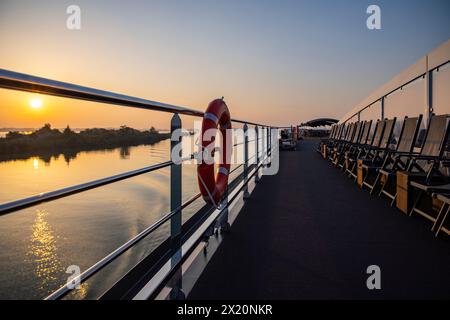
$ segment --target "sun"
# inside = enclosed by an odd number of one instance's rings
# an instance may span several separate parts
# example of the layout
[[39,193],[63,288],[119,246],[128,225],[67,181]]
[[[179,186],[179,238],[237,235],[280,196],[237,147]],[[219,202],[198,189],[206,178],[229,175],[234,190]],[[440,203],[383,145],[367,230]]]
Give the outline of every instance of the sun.
[[42,107],[43,103],[41,99],[39,98],[34,98],[30,99],[29,103],[31,108],[36,109],[40,109]]

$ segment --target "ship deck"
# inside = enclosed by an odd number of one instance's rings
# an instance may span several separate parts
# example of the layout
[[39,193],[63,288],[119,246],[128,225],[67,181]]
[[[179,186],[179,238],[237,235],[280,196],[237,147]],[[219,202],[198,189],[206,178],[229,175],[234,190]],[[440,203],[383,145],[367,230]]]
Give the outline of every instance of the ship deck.
[[[204,271],[189,294],[188,299],[357,299],[450,298],[450,247],[447,239],[435,238],[427,221],[418,217],[409,217],[389,205],[389,201],[379,198],[359,189],[356,184],[322,158],[314,149],[318,142],[302,141],[296,151],[280,152],[280,172],[274,176],[264,176],[236,220]],[[381,270],[381,290],[368,290],[366,283],[368,276],[367,267],[371,265],[378,265]]]

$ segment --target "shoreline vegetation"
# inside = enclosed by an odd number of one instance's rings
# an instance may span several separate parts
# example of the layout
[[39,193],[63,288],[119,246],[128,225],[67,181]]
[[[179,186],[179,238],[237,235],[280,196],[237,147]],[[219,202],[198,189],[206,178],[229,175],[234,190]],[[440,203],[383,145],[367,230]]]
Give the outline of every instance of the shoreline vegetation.
[[170,133],[159,133],[153,126],[148,130],[138,130],[126,126],[122,126],[118,129],[113,129],[95,128],[83,130],[77,133],[68,126],[63,130],[53,129],[50,124],[45,124],[43,127],[28,134],[12,131],[8,132],[4,138],[0,138],[0,161],[26,159],[35,156],[49,160],[53,156],[58,156],[62,154],[69,159],[74,158],[78,152],[85,151],[102,150],[141,145],[150,145],[166,139],[170,138]]

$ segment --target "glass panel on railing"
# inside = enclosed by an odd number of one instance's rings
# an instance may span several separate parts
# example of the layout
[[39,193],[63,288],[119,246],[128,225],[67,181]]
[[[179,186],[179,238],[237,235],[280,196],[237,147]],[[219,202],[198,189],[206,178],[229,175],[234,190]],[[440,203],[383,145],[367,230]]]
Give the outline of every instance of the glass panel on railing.
[[[160,170],[115,183],[75,195],[22,210],[14,214],[3,216],[0,225],[0,241],[6,246],[0,255],[3,262],[1,268],[2,299],[42,299],[64,284],[70,275],[65,271],[71,266],[78,266],[82,272],[165,215],[170,211],[170,168],[165,168]],[[140,246],[136,246],[125,253],[112,265],[107,267],[74,292],[73,298],[97,298],[130,269],[150,253],[169,236],[170,226],[166,223],[142,241]],[[57,166],[57,161],[50,166]],[[36,171],[42,170],[41,165]],[[116,164],[110,161],[111,166]]]
[[399,119],[406,116],[411,117],[417,116],[424,113],[426,109],[426,83],[424,79],[420,78],[389,95],[385,99],[385,118],[391,119],[395,117]]
[[358,120],[358,115],[355,115],[349,119],[346,123],[347,125],[351,123],[359,121]]
[[[100,179],[170,160],[170,141],[167,129],[171,115],[157,112],[62,98],[0,89],[0,99],[5,107],[0,109],[0,118],[7,129],[0,130],[1,147],[0,156],[0,203],[16,200],[37,194]],[[70,275],[65,271],[72,266],[78,266],[82,272],[170,211],[170,168],[165,168],[151,173],[145,174],[55,201],[44,203],[0,218],[0,240],[4,245],[0,258],[3,262],[0,267],[0,299],[37,299],[45,297],[65,283]],[[114,264],[103,270],[73,294],[75,298],[97,298],[126,272],[167,238],[169,227],[167,223],[119,258]],[[195,176],[191,174],[183,180],[195,186]],[[183,214],[188,217],[195,212],[186,209]]]
[[372,125],[371,129],[369,137],[370,136],[371,138],[373,134],[375,129],[375,125],[377,121],[381,118],[381,102],[378,101],[369,107],[360,112],[360,119],[361,121],[365,121],[372,120]]
[[376,102],[376,103],[365,109],[360,113],[360,119],[361,121],[372,120],[376,121],[376,120],[380,119],[381,115],[381,104],[380,102]]
[[[395,129],[396,138],[399,135],[405,116],[412,117],[416,117],[421,114],[425,115],[427,109],[426,96],[426,81],[423,77],[416,80],[391,94],[385,97],[384,114],[387,119],[397,118],[397,123]],[[425,133],[425,119],[421,125],[421,129],[419,133],[419,138],[417,142],[418,147],[421,143]]]
[[433,109],[435,114],[450,114],[450,63],[448,63],[437,70],[433,71]]

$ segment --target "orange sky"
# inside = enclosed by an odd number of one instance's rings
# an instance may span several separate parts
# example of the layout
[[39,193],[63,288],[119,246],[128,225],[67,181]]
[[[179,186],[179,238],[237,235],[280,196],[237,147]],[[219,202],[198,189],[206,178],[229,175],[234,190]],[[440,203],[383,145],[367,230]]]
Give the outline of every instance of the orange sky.
[[[66,13],[67,1],[22,1],[2,0],[0,4],[0,68],[163,102],[204,110],[211,100],[224,96],[234,118],[283,126],[299,123],[318,117],[341,117],[373,90],[448,38],[446,9],[447,2],[438,1],[435,6],[424,3],[409,11],[407,20],[403,20],[402,5],[384,4],[386,30],[375,32],[368,31],[365,25],[365,6],[358,1],[350,2],[345,7],[330,2],[308,1],[218,1],[213,4],[209,1],[77,1],[82,13],[82,30],[72,31],[66,28]],[[43,107],[36,111],[29,107],[30,94],[0,89],[0,127],[38,127],[50,122],[54,127],[115,127],[126,125],[138,128],[168,128],[170,115],[166,114],[53,97],[43,97]],[[421,30],[411,34],[411,24],[424,14],[428,17]],[[190,128],[190,121],[184,125]]]

